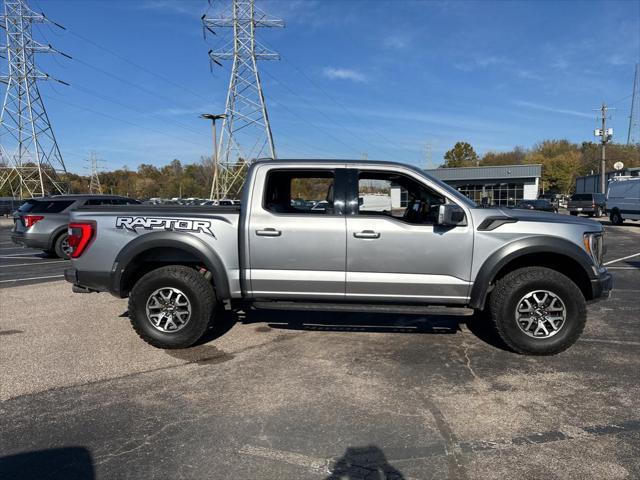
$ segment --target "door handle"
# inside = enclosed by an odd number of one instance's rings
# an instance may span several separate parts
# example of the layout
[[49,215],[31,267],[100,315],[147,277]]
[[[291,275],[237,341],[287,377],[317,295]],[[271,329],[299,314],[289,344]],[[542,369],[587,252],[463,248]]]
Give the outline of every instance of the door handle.
[[256,235],[260,236],[275,237],[280,236],[282,232],[273,228],[267,228],[260,230],[256,230]]
[[372,230],[364,230],[360,232],[354,232],[354,234],[353,234],[355,238],[372,239],[376,239],[380,237],[380,233]]

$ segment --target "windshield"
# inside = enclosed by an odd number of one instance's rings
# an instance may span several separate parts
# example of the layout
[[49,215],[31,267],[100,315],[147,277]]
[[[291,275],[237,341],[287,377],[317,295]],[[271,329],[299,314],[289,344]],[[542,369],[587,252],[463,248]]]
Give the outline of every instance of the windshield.
[[477,208],[478,204],[454,188],[442,181],[418,169],[414,169],[420,172],[420,174],[428,178],[433,182],[437,184],[440,188],[444,190],[449,194],[455,199],[460,202],[465,204],[468,208]]

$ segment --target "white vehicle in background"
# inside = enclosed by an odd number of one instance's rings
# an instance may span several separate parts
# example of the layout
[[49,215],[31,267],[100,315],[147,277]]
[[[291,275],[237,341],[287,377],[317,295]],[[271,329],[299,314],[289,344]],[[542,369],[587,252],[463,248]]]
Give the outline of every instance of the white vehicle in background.
[[624,220],[640,220],[640,177],[635,177],[626,176],[622,177],[614,177],[610,182],[608,188],[606,202],[606,212],[609,214],[611,222],[616,225],[622,224]]

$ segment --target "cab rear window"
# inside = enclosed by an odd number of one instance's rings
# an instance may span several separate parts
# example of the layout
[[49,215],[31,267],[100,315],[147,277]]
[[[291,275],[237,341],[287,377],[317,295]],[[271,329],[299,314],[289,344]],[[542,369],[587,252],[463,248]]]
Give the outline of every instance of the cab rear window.
[[54,200],[56,201],[38,201],[32,204],[32,206],[28,211],[20,210],[24,213],[60,213],[74,203],[74,201]]

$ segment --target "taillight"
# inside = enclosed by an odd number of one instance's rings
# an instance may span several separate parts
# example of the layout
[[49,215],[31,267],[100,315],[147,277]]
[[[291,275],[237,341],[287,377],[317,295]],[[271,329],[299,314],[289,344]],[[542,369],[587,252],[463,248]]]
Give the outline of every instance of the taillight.
[[28,229],[34,225],[39,221],[45,218],[43,217],[45,216],[35,215],[26,215],[22,218],[24,218],[24,222],[27,229]]
[[95,222],[77,222],[68,224],[68,241],[69,245],[72,249],[71,258],[78,258],[84,252],[95,235],[96,231],[96,226]]

